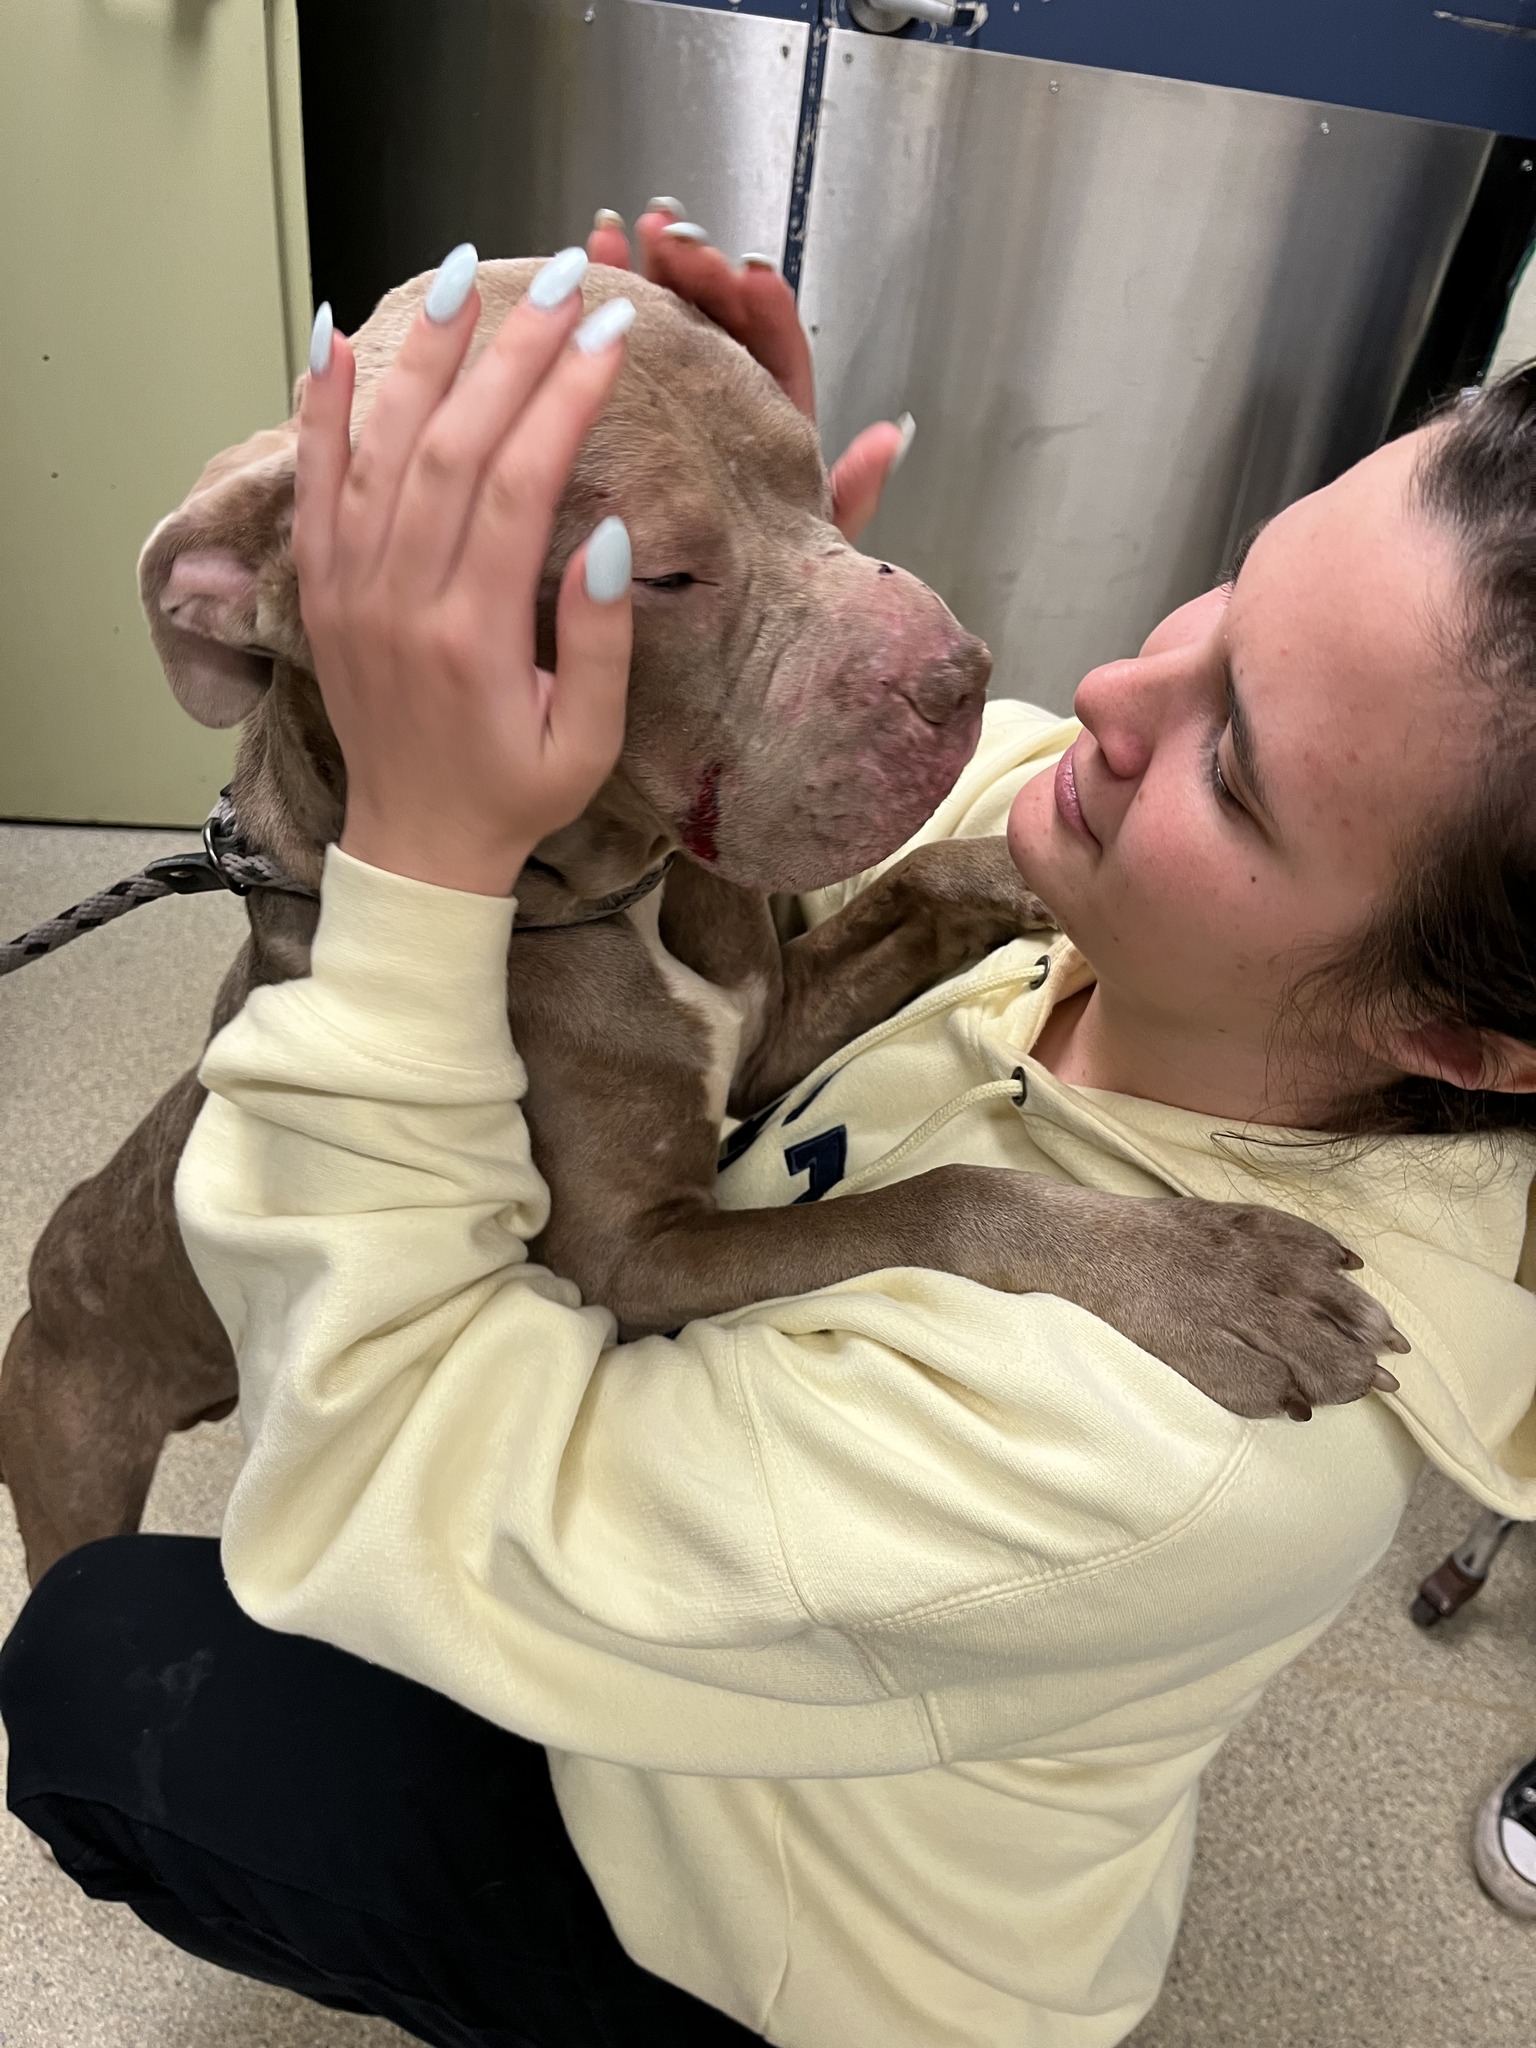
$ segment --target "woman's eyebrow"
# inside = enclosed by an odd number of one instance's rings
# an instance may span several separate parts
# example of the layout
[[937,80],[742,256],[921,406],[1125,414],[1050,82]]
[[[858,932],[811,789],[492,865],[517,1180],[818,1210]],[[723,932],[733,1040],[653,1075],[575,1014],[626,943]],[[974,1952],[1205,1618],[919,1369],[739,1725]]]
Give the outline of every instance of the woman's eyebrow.
[[1274,821],[1255,751],[1252,731],[1229,664],[1226,675],[1226,710],[1233,757],[1247,795],[1273,829]]

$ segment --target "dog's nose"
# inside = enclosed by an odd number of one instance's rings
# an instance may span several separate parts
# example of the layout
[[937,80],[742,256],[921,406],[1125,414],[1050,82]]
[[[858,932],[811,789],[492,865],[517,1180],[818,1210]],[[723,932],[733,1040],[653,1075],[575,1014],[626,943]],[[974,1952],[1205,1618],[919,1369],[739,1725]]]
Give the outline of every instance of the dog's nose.
[[899,689],[926,722],[939,728],[961,716],[975,712],[983,700],[991,670],[991,655],[985,644],[973,635],[962,634],[946,653],[927,662],[915,674],[903,679]]

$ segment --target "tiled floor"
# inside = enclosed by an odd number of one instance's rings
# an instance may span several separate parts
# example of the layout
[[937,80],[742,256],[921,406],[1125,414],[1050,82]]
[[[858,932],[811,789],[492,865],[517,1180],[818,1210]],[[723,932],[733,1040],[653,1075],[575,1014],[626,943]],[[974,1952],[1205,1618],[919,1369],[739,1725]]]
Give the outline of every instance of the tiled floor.
[[[1506,1921],[1478,1892],[1467,1861],[1467,1826],[1478,1797],[1506,1766],[1536,1750],[1536,1536],[1517,1531],[1484,1598],[1443,1632],[1422,1636],[1405,1615],[1416,1581],[1463,1532],[1472,1511],[1443,1481],[1423,1484],[1396,1546],[1338,1626],[1280,1681],[1210,1772],[1187,1921],[1163,2001],[1133,2039],[1142,2048],[1525,2048],[1536,2038],[1536,1930]],[[0,1330],[20,1311],[29,1246],[64,1189],[99,1164],[162,1087],[195,1057],[214,988],[240,937],[240,910],[229,899],[196,898],[153,906],[0,984],[0,1159]],[[120,1907],[86,1902],[14,1821],[0,1817],[0,2043],[5,2048],[383,2048],[405,2041],[392,2027],[325,2012],[178,1955]],[[176,835],[0,828],[0,937],[182,842]],[[213,1534],[240,1452],[232,1422],[172,1442],[151,1499],[150,1526]],[[24,1598],[20,1554],[7,1508],[0,1502],[0,1630]]]

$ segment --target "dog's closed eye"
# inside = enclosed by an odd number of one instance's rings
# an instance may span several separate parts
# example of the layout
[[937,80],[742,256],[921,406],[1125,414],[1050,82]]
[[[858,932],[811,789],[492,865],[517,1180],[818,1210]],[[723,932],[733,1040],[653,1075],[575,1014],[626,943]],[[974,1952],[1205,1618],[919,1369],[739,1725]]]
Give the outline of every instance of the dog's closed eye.
[[662,591],[670,591],[681,590],[694,584],[698,580],[688,572],[677,572],[659,577],[641,577],[634,579],[645,587]]

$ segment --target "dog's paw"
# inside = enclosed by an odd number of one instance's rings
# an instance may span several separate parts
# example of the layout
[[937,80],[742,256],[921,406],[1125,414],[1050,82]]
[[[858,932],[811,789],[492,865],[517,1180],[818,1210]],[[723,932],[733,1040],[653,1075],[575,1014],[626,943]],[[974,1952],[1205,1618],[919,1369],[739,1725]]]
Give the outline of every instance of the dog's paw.
[[1018,936],[1055,928],[1053,914],[1018,874],[1002,837],[934,842],[914,849],[884,875],[876,886],[889,889],[893,907],[903,919],[930,923],[937,946],[971,960]]
[[1185,1200],[1148,1202],[1131,1232],[1140,1238],[1137,1275],[1127,1274],[1121,1244],[1113,1268],[1120,1278],[1097,1311],[1231,1412],[1256,1418],[1283,1414],[1306,1421],[1316,1406],[1353,1402],[1374,1388],[1394,1391],[1398,1382],[1379,1362],[1381,1352],[1402,1353],[1411,1349],[1378,1302],[1346,1276],[1362,1262],[1333,1236],[1304,1220],[1269,1208]]

